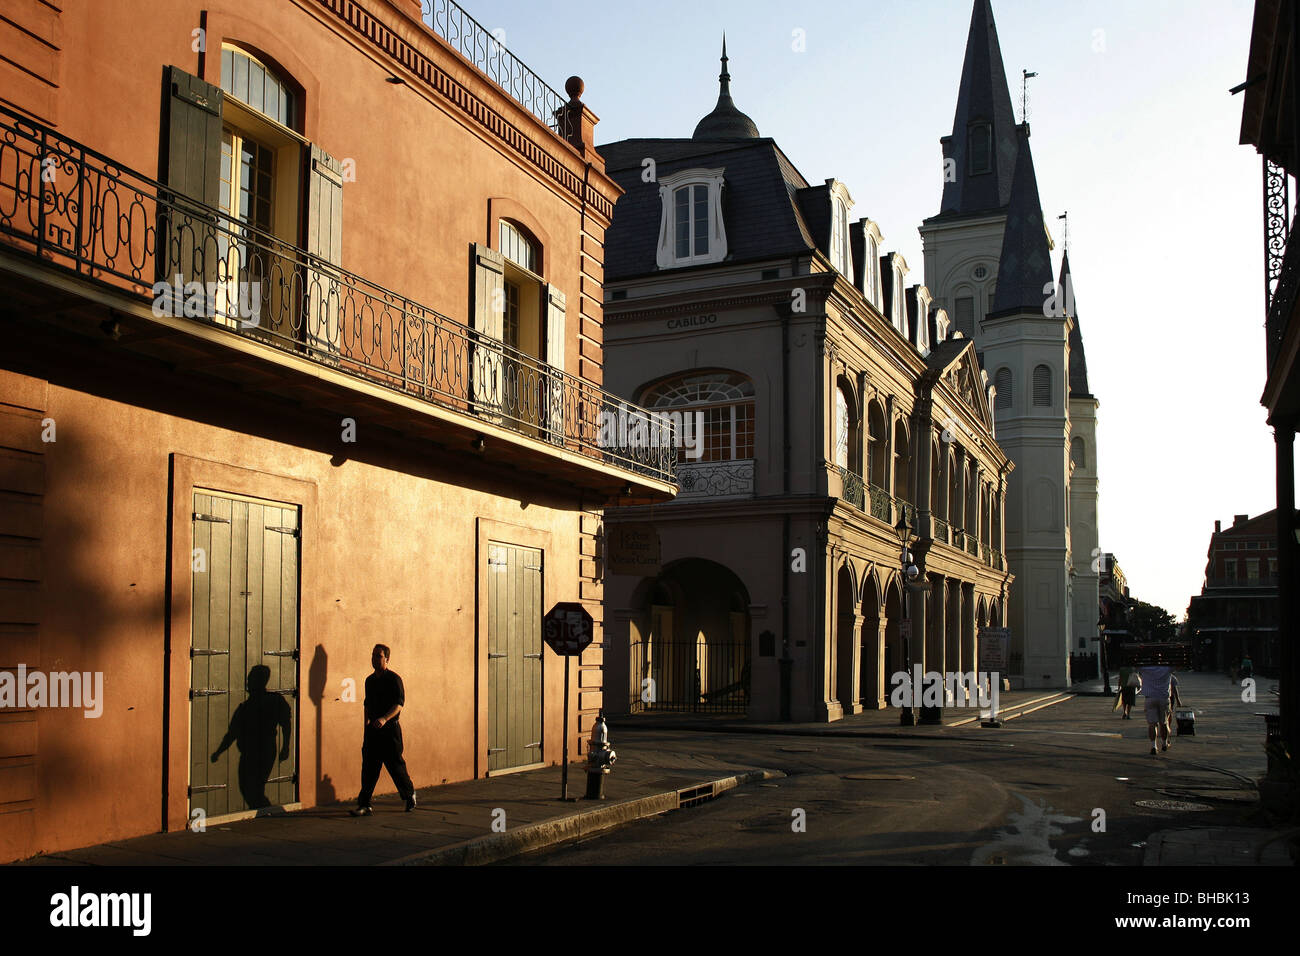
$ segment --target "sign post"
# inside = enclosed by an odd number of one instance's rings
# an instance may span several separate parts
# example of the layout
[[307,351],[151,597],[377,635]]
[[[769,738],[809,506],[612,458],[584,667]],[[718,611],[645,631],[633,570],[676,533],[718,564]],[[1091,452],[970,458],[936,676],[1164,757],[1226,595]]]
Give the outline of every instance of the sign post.
[[564,690],[562,788],[561,800],[568,801],[568,757],[569,735],[570,657],[580,657],[583,650],[593,640],[594,620],[579,602],[559,602],[543,617],[543,639],[554,652],[565,659]]
[[1010,634],[1009,627],[980,627],[978,635],[978,660],[980,672],[988,674],[990,685],[990,709],[988,719],[980,724],[984,727],[995,728],[1002,726],[998,716],[998,700],[1002,675],[1008,672]]

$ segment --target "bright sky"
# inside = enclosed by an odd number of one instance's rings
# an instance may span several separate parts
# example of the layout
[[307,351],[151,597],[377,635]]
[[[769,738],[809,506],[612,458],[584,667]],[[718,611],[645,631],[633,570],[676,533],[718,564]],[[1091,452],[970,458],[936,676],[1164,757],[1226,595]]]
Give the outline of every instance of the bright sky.
[[[1253,6],[1250,0],[1106,0],[1049,4],[1034,0],[992,0],[1000,44],[1018,113],[1021,69],[1040,74],[1029,82],[1033,154],[1045,217],[1061,251],[1060,213],[1069,209],[1071,264],[1092,390],[1099,399],[1100,547],[1116,554],[1134,595],[1183,617],[1191,595],[1200,591],[1212,522],[1275,507],[1273,442],[1260,401],[1265,373],[1260,159],[1252,147],[1238,145],[1242,99],[1226,91],[1244,80]],[[636,137],[686,137],[716,102],[720,35],[726,29],[734,100],[814,184],[833,176],[846,182],[856,202],[854,214],[872,217],[913,268],[909,281],[924,281],[918,224],[938,211],[942,182],[940,136],[950,133],[971,11],[971,0],[874,0],[869,4],[807,0],[740,0],[572,5],[498,0],[461,0],[467,10],[558,91],[575,72],[586,81],[585,103],[600,117],[597,143]]]

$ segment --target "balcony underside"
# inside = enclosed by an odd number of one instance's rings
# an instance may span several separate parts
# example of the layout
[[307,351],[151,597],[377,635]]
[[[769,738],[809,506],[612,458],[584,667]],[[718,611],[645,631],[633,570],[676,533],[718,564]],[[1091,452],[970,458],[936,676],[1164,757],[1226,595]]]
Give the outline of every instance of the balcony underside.
[[[0,247],[0,316],[4,320],[5,354],[35,372],[60,368],[68,332],[76,336],[82,351],[93,351],[99,364],[111,362],[114,351],[153,360],[162,371],[228,383],[246,396],[266,397],[269,407],[295,406],[355,419],[359,430],[376,425],[434,448],[515,473],[526,472],[530,482],[559,484],[593,496],[593,508],[623,497],[630,485],[636,498],[656,502],[671,499],[675,486],[556,445],[478,416],[414,397],[209,322],[181,317],[157,316],[141,298]],[[479,436],[484,440],[481,452],[472,446]]]

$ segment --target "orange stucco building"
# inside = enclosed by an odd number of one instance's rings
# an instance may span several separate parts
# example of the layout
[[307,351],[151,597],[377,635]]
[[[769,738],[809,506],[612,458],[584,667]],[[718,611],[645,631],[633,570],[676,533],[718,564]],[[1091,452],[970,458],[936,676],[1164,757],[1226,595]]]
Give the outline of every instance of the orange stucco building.
[[353,800],[359,785],[363,685],[373,643],[386,643],[406,684],[405,757],[417,787],[556,762],[560,756],[564,667],[540,642],[540,616],[557,601],[582,601],[595,619],[595,642],[572,673],[571,753],[576,753],[602,700],[600,514],[609,502],[667,500],[674,492],[671,446],[610,444],[599,424],[622,403],[602,390],[602,244],[618,191],[592,146],[595,119],[574,80],[556,94],[454,4],[413,0],[128,0],[110,5],[14,0],[0,25],[0,432],[0,679],[63,674],[103,675],[99,717],[69,700],[0,698],[0,860],[186,826],[192,819]]

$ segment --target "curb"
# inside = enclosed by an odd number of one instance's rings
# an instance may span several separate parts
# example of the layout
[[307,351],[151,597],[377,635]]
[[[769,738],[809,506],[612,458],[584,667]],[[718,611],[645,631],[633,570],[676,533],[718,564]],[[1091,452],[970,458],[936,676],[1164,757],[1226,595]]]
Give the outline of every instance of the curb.
[[[485,865],[596,833],[693,804],[703,797],[707,799],[743,785],[785,777],[784,772],[769,770],[750,770],[736,775],[628,801],[553,818],[502,833],[495,833],[386,862],[380,866],[444,866]],[[712,787],[712,793],[704,796],[698,792],[705,787]]]

